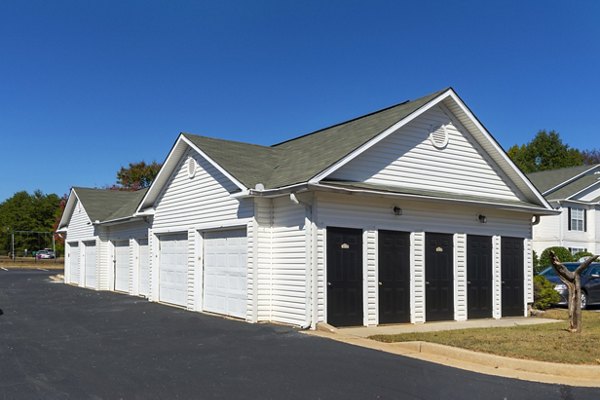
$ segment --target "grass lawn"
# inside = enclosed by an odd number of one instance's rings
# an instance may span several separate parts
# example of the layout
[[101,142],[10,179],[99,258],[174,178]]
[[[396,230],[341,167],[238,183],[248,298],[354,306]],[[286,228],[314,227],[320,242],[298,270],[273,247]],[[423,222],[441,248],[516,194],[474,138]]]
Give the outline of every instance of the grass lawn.
[[424,341],[468,349],[476,351],[518,358],[562,363],[600,365],[600,312],[583,311],[583,328],[580,334],[569,333],[565,330],[568,326],[567,311],[563,309],[554,309],[547,312],[543,317],[561,319],[557,323],[501,328],[488,328],[390,335],[376,335],[369,338],[384,342]]

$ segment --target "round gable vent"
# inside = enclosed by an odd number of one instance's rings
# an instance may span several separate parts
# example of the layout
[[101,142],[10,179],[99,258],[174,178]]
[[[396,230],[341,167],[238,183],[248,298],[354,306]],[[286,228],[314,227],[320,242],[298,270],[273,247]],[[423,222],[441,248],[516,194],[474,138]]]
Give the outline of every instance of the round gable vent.
[[197,169],[197,164],[194,158],[192,157],[188,157],[187,162],[187,168],[188,176],[190,179],[194,177],[196,173]]
[[430,139],[434,147],[438,149],[442,149],[446,147],[449,141],[448,132],[446,125],[442,125],[430,131]]

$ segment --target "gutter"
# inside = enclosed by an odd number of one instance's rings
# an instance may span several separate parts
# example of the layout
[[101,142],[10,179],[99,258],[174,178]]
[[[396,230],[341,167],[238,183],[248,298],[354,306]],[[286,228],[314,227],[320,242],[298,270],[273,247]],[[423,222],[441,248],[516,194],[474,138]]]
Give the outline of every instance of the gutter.
[[[427,200],[437,202],[451,202],[461,204],[474,204],[500,208],[506,210],[533,213],[537,215],[557,215],[561,213],[556,210],[537,207],[532,206],[508,205],[504,203],[491,202],[484,202],[473,200],[463,199],[459,200],[451,198],[438,197],[434,198],[422,195],[397,193],[366,189],[343,188],[336,186],[319,183],[309,184],[309,189],[320,189],[326,191],[339,193],[364,194],[378,196],[388,196],[409,199]],[[543,210],[543,213],[539,212]]]
[[107,226],[114,225],[127,222],[132,222],[142,220],[145,222],[149,222],[147,220],[147,216],[136,215],[138,216],[133,216],[118,218],[110,220],[104,221],[99,221],[97,220],[93,222],[93,225],[99,226],[100,225]]

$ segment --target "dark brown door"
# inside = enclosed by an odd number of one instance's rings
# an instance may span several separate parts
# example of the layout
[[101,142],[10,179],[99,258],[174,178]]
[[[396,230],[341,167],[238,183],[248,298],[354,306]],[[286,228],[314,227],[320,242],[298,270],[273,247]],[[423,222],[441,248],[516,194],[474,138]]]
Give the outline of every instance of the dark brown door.
[[501,241],[501,273],[502,279],[502,316],[524,316],[524,256],[523,239],[519,238],[503,237]]
[[493,295],[492,290],[493,277],[492,272],[492,256],[493,252],[492,245],[492,238],[488,236],[483,236],[467,235],[467,292],[468,314],[468,319],[479,318],[488,318],[492,317],[492,299]]
[[363,324],[363,291],[362,256],[362,231],[358,229],[327,227],[327,322],[334,326],[354,326]]
[[379,263],[379,323],[383,324],[388,323],[410,322],[410,233],[393,231],[380,230],[378,251]]
[[426,297],[426,321],[454,320],[453,261],[453,236],[450,234],[426,233],[425,271]]

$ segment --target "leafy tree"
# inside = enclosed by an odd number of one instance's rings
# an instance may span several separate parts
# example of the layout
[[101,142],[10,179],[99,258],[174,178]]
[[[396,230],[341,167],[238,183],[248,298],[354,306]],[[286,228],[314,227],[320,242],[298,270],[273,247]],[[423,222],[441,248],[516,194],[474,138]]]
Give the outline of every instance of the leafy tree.
[[570,148],[568,144],[563,143],[558,133],[554,131],[549,132],[541,129],[536,135],[533,140],[525,145],[517,146],[519,145],[512,146],[507,152],[509,156],[518,167],[526,173],[569,167],[583,165],[584,161],[584,157],[580,151],[574,148]]
[[591,150],[584,150],[581,152],[584,160],[584,164],[589,165],[591,165],[600,164],[600,149],[593,149]]
[[558,292],[554,289],[554,285],[543,276],[541,275],[536,275],[533,280],[534,288],[534,302],[533,307],[539,310],[545,310],[549,308],[560,301],[560,296]]
[[112,187],[116,189],[137,190],[148,187],[149,187],[157,175],[162,165],[154,161],[148,165],[144,160],[136,163],[129,163],[128,168],[121,167],[117,174],[117,187]]
[[564,262],[568,262],[575,261],[570,251],[566,247],[554,246],[556,247],[551,247],[544,250],[541,255],[536,273],[540,272],[547,267],[552,265],[552,261],[550,253],[553,252]]
[[[11,232],[18,231],[52,232],[60,202],[60,198],[55,194],[50,194],[46,195],[38,190],[31,194],[25,191],[17,192],[10,198],[0,204],[0,242],[5,254],[9,252],[11,248]],[[34,250],[49,246],[51,242],[51,235],[28,234],[24,233],[15,235],[15,250],[21,251],[25,249]]]
[[571,256],[573,257],[573,261],[578,261],[583,258],[586,257],[590,257],[594,255],[595,254],[585,251],[581,251]]
[[552,264],[562,282],[567,286],[568,292],[568,298],[569,332],[576,333],[580,333],[582,329],[581,295],[581,275],[589,266],[593,262],[600,256],[596,255],[588,258],[573,271],[571,271],[562,264],[558,256],[553,251],[549,251],[552,263]]

